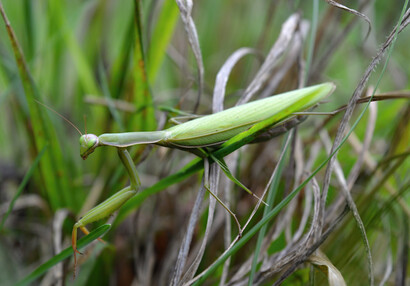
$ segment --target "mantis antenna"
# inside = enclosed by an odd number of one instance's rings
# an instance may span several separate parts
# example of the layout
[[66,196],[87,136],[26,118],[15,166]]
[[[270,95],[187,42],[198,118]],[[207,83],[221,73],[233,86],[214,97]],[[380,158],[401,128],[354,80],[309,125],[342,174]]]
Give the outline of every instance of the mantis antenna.
[[54,113],[64,120],[76,130],[81,136],[83,135],[82,133],[77,126],[68,119],[58,112],[52,108],[41,102],[35,99],[34,100],[35,102],[46,108]]

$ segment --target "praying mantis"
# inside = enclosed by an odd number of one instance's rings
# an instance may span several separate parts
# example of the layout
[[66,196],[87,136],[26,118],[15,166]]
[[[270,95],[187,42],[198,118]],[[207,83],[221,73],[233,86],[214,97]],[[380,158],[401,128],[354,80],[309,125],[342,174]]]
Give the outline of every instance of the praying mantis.
[[208,157],[215,158],[212,154],[226,141],[245,132],[255,133],[266,130],[290,117],[295,113],[309,109],[334,91],[335,87],[334,83],[325,83],[284,93],[230,108],[220,112],[198,118],[172,127],[164,130],[143,132],[109,133],[98,136],[93,134],[85,134],[80,137],[80,155],[84,160],[99,146],[109,146],[117,148],[119,157],[127,172],[130,180],[130,185],[119,191],[106,200],[89,211],[79,220],[75,223],[72,233],[72,246],[74,254],[74,262],[76,266],[76,254],[80,253],[77,249],[77,230],[79,229],[87,235],[89,232],[86,225],[109,216],[118,209],[138,192],[140,186],[140,182],[136,168],[127,148],[134,145],[143,144],[154,144],[171,148],[176,148],[193,153],[201,157]]

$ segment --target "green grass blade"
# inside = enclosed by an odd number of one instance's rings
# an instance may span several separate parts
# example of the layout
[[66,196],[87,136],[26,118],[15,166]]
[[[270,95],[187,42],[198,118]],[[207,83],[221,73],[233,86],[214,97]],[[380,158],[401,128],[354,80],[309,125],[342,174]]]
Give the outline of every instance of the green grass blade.
[[133,100],[135,105],[136,110],[141,111],[134,114],[129,122],[128,126],[131,130],[146,131],[151,131],[156,129],[156,120],[154,111],[153,102],[147,79],[146,63],[145,58],[143,40],[142,34],[143,35],[140,10],[140,2],[135,3],[136,8],[135,17],[136,28],[134,48],[134,65],[133,69],[134,85],[134,96]]
[[179,11],[177,4],[173,1],[164,1],[163,6],[155,26],[151,39],[150,46],[148,52],[148,79],[150,84],[154,84],[158,74],[160,68],[166,54],[166,49],[170,42],[175,29],[176,24],[178,19]]
[[309,81],[309,70],[310,70],[314,52],[315,46],[316,35],[318,26],[319,2],[318,0],[313,0],[311,27],[310,30],[310,34],[309,38],[307,55],[306,59],[305,72],[304,84],[307,85]]
[[83,88],[85,93],[97,95],[95,94],[99,94],[98,85],[93,74],[93,70],[87,60],[82,48],[76,39],[72,29],[67,26],[66,20],[66,16],[63,12],[65,8],[64,6],[63,8],[64,2],[60,1],[48,1],[48,3],[53,22],[53,25],[55,25],[55,29],[59,30],[63,34],[66,47],[69,51],[76,67],[79,76],[78,77]]
[[[56,264],[73,255],[73,250],[71,246],[69,246],[58,254],[53,257],[49,260],[41,265],[30,274],[22,280],[15,285],[19,285],[17,286],[27,285],[32,282],[43,274]],[[87,245],[103,235],[110,229],[111,225],[105,224],[96,229],[86,236],[77,241],[77,248],[79,249],[83,248]]]
[[24,3],[24,14],[26,21],[24,22],[26,31],[27,45],[28,49],[27,50],[27,57],[29,62],[32,58],[34,53],[35,42],[36,36],[35,31],[36,33],[36,23],[33,18],[34,14],[33,3],[31,0],[25,0]]
[[121,95],[124,90],[129,68],[132,62],[131,60],[131,56],[134,39],[135,29],[135,20],[133,14],[131,14],[127,30],[122,41],[122,47],[116,58],[113,63],[111,74],[111,91],[113,98],[118,99]]
[[[283,154],[281,158],[279,159],[274,176],[272,180],[268,195],[266,200],[267,204],[264,208],[263,217],[267,216],[273,205],[278,192],[278,188],[285,162],[285,155],[288,150],[290,145],[291,135],[287,135],[285,139],[285,144],[282,149],[281,154]],[[257,263],[261,248],[263,239],[265,236],[267,228],[267,225],[265,225],[260,229],[255,247],[253,260],[249,277],[248,285],[252,285],[254,276],[257,268]]]

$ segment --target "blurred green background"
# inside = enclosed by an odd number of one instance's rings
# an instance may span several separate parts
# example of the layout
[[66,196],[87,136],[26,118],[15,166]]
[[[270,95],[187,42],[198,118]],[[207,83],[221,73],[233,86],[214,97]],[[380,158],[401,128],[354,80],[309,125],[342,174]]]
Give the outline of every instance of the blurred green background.
[[[0,29],[0,216],[5,220],[0,237],[0,285],[12,285],[59,252],[54,241],[60,239],[63,248],[70,246],[71,229],[77,217],[127,184],[127,177],[113,148],[100,148],[85,161],[79,157],[78,132],[54,113],[34,102],[33,98],[57,111],[84,132],[99,134],[111,132],[146,131],[164,127],[164,120],[177,115],[164,111],[164,107],[193,112],[197,99],[198,82],[197,68],[177,6],[173,1],[87,0],[58,1],[6,0],[2,3],[18,42],[31,78],[26,78],[22,61],[17,61],[4,22]],[[193,16],[197,30],[205,71],[205,87],[197,114],[211,113],[212,93],[217,73],[227,58],[240,47],[253,47],[266,56],[279,34],[282,24],[291,14],[299,12],[305,21],[318,21],[314,49],[308,69],[309,85],[330,80],[337,85],[336,92],[320,110],[329,111],[347,103],[368,65],[399,19],[403,1],[363,1],[364,12],[372,23],[370,36],[365,40],[368,26],[364,20],[346,12],[329,6],[325,1],[319,1],[319,14],[312,17],[313,1],[209,1],[194,1]],[[373,253],[376,282],[382,281],[387,269],[391,266],[386,285],[396,285],[399,274],[409,272],[408,262],[402,261],[401,254],[408,253],[409,211],[409,101],[405,99],[383,101],[378,104],[376,125],[366,162],[352,191],[363,219]],[[149,198],[137,212],[128,212],[125,222],[115,225],[105,237],[111,246],[98,245],[91,256],[82,260],[78,280],[72,281],[72,261],[66,260],[62,276],[67,284],[87,285],[143,285],[137,270],[139,263],[153,263],[150,274],[152,285],[161,285],[159,274],[164,265],[174,263],[169,253],[178,251],[178,245],[170,242],[181,238],[200,183],[199,176],[193,176]],[[366,282],[367,270],[365,252],[360,233],[352,217],[347,219],[326,242],[322,249],[344,277],[348,285],[361,285]],[[145,159],[138,167],[144,189],[177,171],[195,156],[183,152],[143,146],[131,149],[136,162]],[[398,38],[377,92],[409,91],[410,51],[408,47],[409,29],[404,29]],[[255,174],[252,169],[274,168],[274,159],[261,163],[258,159],[266,148],[273,148],[269,155],[277,159],[283,138],[279,137],[260,147],[254,145],[243,153],[236,173],[238,178],[256,192],[264,188],[269,177],[268,171]],[[234,69],[228,81],[226,106],[232,106],[251,81],[261,63],[254,57],[245,57]],[[244,223],[256,201],[238,188],[232,208]],[[351,141],[340,150],[339,159],[346,176],[358,158]],[[223,252],[223,238],[219,237],[209,244],[201,269],[205,268]],[[279,83],[278,92],[297,88],[297,64]],[[283,285],[306,285],[309,280],[309,268],[304,267],[286,280]],[[319,138],[308,123],[298,128],[309,154],[310,143]],[[362,142],[367,126],[367,112],[353,134]],[[340,193],[333,179],[328,199],[329,209]],[[340,118],[339,114],[324,127],[334,136]],[[272,248],[284,249],[287,233],[283,231]],[[383,65],[382,61],[369,81],[368,86],[375,86]],[[202,237],[206,222],[206,212],[197,229],[196,240]],[[34,283],[54,284],[55,280],[48,274]],[[148,247],[154,247],[153,257],[137,257]],[[245,261],[240,256],[233,259],[232,273]],[[125,109],[96,103],[117,100]],[[305,42],[303,57],[308,58],[310,31]],[[316,285],[327,283],[325,275],[317,274]],[[318,157],[322,160],[328,155],[322,146]],[[17,199],[10,214],[6,215],[13,198]],[[282,178],[281,191],[286,193],[286,178]],[[340,34],[340,40],[334,48],[329,45]],[[243,252],[250,253],[254,242],[250,242]],[[155,227],[149,230],[153,217],[157,217]],[[208,284],[217,283],[219,272]],[[34,161],[43,149],[38,166]],[[297,205],[298,212],[303,212],[303,205]],[[30,175],[26,185],[22,177]],[[353,27],[343,34],[348,24]],[[298,220],[295,212],[294,230]],[[363,109],[360,105],[354,117]]]

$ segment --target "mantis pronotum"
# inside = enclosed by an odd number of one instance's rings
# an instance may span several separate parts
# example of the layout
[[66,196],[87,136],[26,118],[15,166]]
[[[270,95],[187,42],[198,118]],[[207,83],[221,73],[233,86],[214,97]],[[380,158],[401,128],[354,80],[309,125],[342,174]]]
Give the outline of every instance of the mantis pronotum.
[[[154,144],[188,151],[202,157],[211,157],[220,144],[258,124],[259,125],[255,132],[268,129],[278,123],[298,112],[308,109],[333,92],[335,87],[333,83],[321,84],[285,93],[231,108],[221,112],[201,117],[161,131],[141,132],[109,133],[98,136],[91,134],[82,135],[80,139],[80,155],[85,160],[97,147],[104,146],[116,147],[120,158],[128,173],[130,180],[130,185],[119,191],[105,201],[89,211],[74,225],[72,235],[72,246],[74,251],[75,265],[77,249],[76,245],[78,228],[88,235],[86,225],[106,217],[113,213],[138,192],[140,184],[136,168],[126,148],[138,144]],[[209,145],[213,147],[212,151],[204,151]]]

